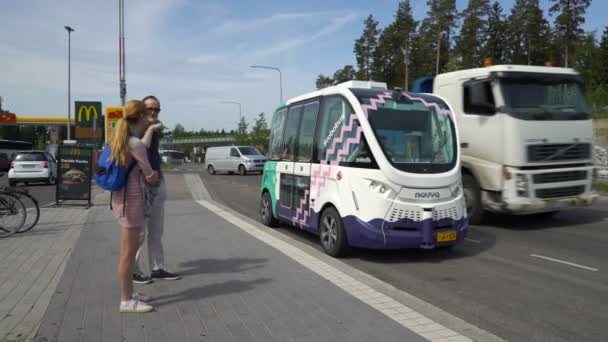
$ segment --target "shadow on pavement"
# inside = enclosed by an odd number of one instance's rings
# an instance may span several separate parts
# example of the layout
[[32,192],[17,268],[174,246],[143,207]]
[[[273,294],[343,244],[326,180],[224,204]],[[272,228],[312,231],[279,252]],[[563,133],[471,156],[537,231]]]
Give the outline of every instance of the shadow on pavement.
[[203,274],[211,274],[243,272],[261,267],[269,260],[265,258],[258,258],[254,259],[248,258],[232,258],[230,259],[203,259],[185,262],[179,264],[180,274],[184,276]]

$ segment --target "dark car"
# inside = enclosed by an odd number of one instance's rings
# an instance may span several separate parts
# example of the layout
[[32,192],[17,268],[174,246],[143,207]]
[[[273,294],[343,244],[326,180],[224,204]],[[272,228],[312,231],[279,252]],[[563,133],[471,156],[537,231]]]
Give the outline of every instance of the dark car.
[[6,153],[2,152],[1,154],[0,152],[0,172],[5,172],[9,170],[10,168],[10,161],[11,163],[10,156]]

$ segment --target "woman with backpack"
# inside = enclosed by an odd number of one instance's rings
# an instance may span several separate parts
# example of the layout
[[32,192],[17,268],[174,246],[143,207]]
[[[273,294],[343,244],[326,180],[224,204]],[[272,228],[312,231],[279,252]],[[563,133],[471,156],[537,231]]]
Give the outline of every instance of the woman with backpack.
[[120,312],[131,313],[151,312],[154,308],[146,303],[148,299],[144,296],[133,291],[132,277],[134,270],[135,256],[138,249],[141,230],[144,224],[144,204],[142,188],[140,182],[142,178],[148,183],[153,184],[158,181],[158,174],[151,167],[148,161],[146,148],[140,139],[148,129],[159,129],[155,126],[151,126],[145,115],[146,109],[142,101],[130,100],[124,107],[123,117],[119,121],[113,137],[109,145],[111,163],[113,163],[115,168],[122,168],[122,174],[126,175],[125,184],[119,189],[112,191],[112,209],[121,227],[121,239],[120,258],[118,272],[122,291],[121,295]]

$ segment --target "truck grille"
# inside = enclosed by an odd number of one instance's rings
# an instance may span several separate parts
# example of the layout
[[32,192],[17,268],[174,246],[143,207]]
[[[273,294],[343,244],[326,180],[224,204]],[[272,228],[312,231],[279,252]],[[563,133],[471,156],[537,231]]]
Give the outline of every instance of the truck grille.
[[539,162],[562,161],[572,161],[584,159],[589,159],[591,156],[591,145],[587,143],[579,143],[575,144],[554,144],[532,145],[527,146],[528,162]]
[[572,181],[585,180],[587,177],[587,171],[568,171],[564,172],[558,172],[538,174],[533,175],[533,179],[534,183],[539,184],[562,182]]
[[585,185],[575,186],[558,188],[542,189],[536,190],[536,198],[547,199],[554,198],[573,197],[577,196],[585,192]]

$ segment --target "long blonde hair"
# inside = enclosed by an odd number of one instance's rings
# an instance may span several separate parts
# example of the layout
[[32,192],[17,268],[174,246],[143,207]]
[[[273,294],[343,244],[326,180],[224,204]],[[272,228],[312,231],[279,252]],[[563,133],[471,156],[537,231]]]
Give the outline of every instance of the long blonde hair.
[[130,126],[138,122],[143,116],[146,110],[143,102],[138,100],[130,100],[125,104],[122,118],[118,120],[118,123],[112,139],[111,138],[110,145],[111,155],[110,159],[119,165],[126,166],[129,158],[129,150]]

